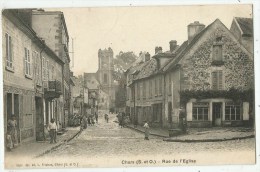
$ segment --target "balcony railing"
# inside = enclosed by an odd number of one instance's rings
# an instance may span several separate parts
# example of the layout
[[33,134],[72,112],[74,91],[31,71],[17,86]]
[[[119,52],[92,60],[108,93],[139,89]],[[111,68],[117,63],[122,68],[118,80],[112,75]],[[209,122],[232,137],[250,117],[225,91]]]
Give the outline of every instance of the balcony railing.
[[62,93],[62,85],[60,81],[56,80],[51,80],[53,81],[45,81],[47,82],[43,85],[45,86],[44,90],[44,94],[46,99],[50,99],[59,98]]

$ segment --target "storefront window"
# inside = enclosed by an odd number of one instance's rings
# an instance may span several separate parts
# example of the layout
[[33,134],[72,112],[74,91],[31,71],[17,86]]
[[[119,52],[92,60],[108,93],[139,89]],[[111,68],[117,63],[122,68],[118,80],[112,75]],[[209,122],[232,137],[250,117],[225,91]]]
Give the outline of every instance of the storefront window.
[[210,103],[193,103],[193,105],[192,116],[194,121],[206,121],[208,120],[209,104]]
[[225,119],[226,121],[230,121],[241,120],[240,107],[240,105],[235,105],[232,103],[226,103],[225,106]]

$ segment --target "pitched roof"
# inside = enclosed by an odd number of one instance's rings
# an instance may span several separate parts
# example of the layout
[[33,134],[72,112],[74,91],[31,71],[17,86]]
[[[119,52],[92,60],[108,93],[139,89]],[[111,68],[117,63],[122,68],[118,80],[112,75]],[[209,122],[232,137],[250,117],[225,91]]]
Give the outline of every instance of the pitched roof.
[[97,74],[95,73],[84,73],[84,78],[85,84],[88,88],[92,90],[93,89],[98,89],[99,85],[100,85],[98,80],[97,78]]
[[242,31],[242,34],[245,35],[249,35],[249,36],[253,35],[253,22],[252,18],[247,18],[235,17],[235,21],[236,20],[238,25]]
[[192,39],[190,43],[188,43],[188,40],[183,43],[180,47],[178,52],[176,54],[176,58],[175,58],[167,65],[163,68],[163,71],[166,71],[170,69],[176,65],[178,64],[178,63],[187,52],[189,52],[189,51],[197,42],[212,25],[217,22],[222,22],[218,19],[217,19],[209,25],[200,32]]

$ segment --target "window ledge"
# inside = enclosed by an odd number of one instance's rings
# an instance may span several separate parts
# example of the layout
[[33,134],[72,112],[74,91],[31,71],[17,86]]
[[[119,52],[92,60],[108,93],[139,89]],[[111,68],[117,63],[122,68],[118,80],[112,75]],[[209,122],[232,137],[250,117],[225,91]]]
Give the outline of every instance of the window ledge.
[[14,66],[13,68],[6,66],[5,69],[10,72],[14,73]]
[[25,78],[32,80],[32,76],[25,74]]
[[215,61],[212,61],[211,65],[214,66],[220,66],[224,65],[224,61],[220,60],[216,61],[218,60],[213,60]]

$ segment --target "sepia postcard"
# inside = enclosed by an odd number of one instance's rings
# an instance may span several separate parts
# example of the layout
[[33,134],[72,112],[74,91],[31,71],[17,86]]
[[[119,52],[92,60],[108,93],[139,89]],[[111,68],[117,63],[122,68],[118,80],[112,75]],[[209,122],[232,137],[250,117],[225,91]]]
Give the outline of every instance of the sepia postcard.
[[3,100],[2,104],[4,169],[43,169],[151,167],[207,166],[228,165],[255,165],[257,157],[256,150],[256,113],[255,92],[255,67],[254,40],[254,4],[235,4],[173,5],[149,6],[114,6],[62,8],[2,8],[2,56]]

